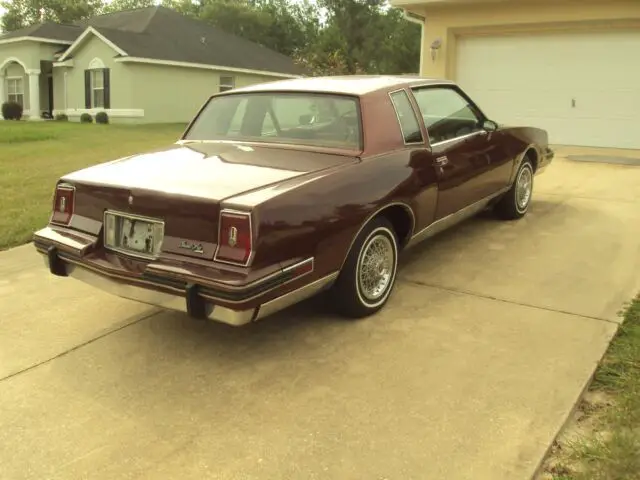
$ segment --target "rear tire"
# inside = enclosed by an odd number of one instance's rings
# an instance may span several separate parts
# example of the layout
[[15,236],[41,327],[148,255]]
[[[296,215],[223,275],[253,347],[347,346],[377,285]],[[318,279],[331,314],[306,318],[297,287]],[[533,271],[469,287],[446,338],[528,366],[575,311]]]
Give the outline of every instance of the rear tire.
[[378,217],[369,222],[358,235],[348,255],[345,263],[336,282],[330,291],[330,295],[335,307],[341,315],[352,318],[361,318],[372,315],[381,309],[387,302],[395,283],[397,269],[398,249],[398,241],[392,225],[385,217]]
[[531,200],[533,192],[534,172],[532,163],[529,158],[525,158],[519,168],[514,181],[510,189],[500,200],[495,206],[494,210],[499,218],[506,220],[514,220],[519,219],[525,216],[528,210]]

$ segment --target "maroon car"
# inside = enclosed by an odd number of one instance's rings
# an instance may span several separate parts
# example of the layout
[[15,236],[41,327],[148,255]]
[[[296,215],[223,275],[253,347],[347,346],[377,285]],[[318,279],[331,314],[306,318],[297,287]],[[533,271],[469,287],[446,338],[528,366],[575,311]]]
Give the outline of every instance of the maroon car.
[[352,76],[285,80],[233,90],[211,96],[177,142],[163,150],[138,154],[68,174],[57,182],[49,225],[35,233],[34,243],[53,275],[75,277],[119,296],[235,325],[252,322],[326,289],[337,309],[348,317],[363,317],[378,311],[388,299],[395,282],[399,252],[490,206],[502,219],[517,219],[526,214],[531,200],[534,175],[541,172],[553,159],[545,130],[531,127],[504,127],[489,119],[457,85],[449,81],[400,76]]

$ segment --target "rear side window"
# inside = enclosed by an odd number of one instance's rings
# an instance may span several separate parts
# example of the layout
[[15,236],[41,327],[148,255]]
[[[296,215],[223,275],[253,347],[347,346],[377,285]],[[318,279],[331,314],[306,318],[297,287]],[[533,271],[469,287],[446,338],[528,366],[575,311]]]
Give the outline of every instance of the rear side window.
[[395,109],[405,144],[424,143],[424,141],[417,117],[412,107],[406,91],[402,90],[390,94],[391,99]]

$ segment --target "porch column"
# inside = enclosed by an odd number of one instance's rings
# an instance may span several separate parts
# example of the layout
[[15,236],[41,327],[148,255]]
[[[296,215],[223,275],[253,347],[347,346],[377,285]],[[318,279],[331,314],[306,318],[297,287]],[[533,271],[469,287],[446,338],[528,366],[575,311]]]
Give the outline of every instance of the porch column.
[[39,80],[40,72],[39,70],[35,71],[32,70],[27,72],[29,77],[29,97],[30,101],[29,106],[30,116],[29,120],[41,120],[40,99],[40,87]]
[[[0,71],[0,105],[6,101],[5,84],[5,75],[4,71]],[[1,115],[0,118],[1,120]]]

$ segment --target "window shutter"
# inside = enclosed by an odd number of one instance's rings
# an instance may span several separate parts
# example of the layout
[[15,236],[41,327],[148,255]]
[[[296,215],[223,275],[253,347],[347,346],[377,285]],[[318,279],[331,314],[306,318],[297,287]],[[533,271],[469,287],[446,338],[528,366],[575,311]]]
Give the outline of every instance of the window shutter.
[[91,86],[91,71],[89,70],[85,70],[85,108],[90,110],[91,106],[92,95]]
[[110,69],[106,67],[103,71],[103,75],[104,97],[104,109],[111,109],[110,102]]

